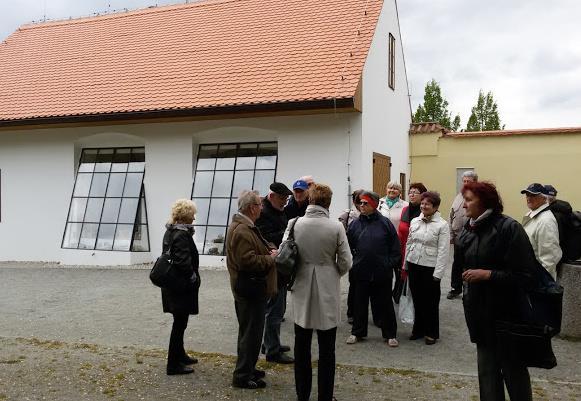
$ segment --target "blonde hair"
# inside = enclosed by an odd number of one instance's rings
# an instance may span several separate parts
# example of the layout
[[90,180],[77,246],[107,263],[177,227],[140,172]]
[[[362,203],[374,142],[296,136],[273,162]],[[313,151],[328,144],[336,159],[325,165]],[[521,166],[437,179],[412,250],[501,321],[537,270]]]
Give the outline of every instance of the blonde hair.
[[178,199],[172,206],[171,210],[171,214],[169,222],[171,224],[191,224],[197,212],[197,209],[195,204],[192,200],[188,199]]
[[323,184],[315,183],[308,189],[309,203],[312,205],[317,205],[328,209],[331,203],[333,193],[330,187]]
[[395,181],[389,181],[386,187],[388,189],[395,189],[399,191],[401,193],[403,190],[402,185],[399,183]]

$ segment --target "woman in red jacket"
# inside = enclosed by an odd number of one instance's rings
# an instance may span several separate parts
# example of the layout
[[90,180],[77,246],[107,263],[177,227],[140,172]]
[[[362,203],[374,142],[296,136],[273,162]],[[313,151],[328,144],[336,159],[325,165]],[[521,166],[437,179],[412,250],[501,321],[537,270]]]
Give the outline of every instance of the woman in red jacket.
[[400,222],[397,228],[397,231],[401,247],[402,262],[405,263],[405,252],[409,231],[410,223],[412,219],[419,216],[421,212],[420,213],[421,193],[427,192],[427,188],[421,183],[412,183],[409,188],[408,197],[409,201],[409,205],[403,208]]

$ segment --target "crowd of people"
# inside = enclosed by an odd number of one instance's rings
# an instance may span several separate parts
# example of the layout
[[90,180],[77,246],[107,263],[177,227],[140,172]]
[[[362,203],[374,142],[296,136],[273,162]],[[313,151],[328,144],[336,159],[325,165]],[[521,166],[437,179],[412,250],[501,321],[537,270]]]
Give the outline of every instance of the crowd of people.
[[[403,199],[402,186],[395,182],[388,182],[385,198],[366,190],[355,190],[352,195],[353,207],[340,215],[338,220],[330,219],[329,212],[333,194],[329,186],[315,182],[310,175],[294,181],[291,189],[279,182],[271,183],[269,194],[262,198],[257,191],[245,190],[238,196],[238,209],[227,231],[226,245],[227,264],[238,324],[237,359],[232,380],[233,387],[252,389],[265,388],[265,372],[256,368],[261,349],[270,363],[294,364],[297,400],[309,400],[312,383],[311,344],[314,330],[319,344],[318,383],[318,400],[333,401],[336,332],[341,316],[340,278],[349,273],[347,316],[352,328],[346,343],[352,345],[368,337],[368,317],[370,304],[374,324],[379,327],[387,347],[398,347],[397,320],[392,291],[402,281],[409,281],[415,314],[410,340],[423,339],[426,345],[435,345],[439,338],[439,307],[441,295],[441,280],[447,267],[452,266],[449,300],[462,296],[467,326],[471,341],[476,343],[481,400],[504,400],[504,384],[512,400],[532,400],[528,367],[509,352],[502,351],[495,338],[494,323],[499,320],[517,318],[516,288],[532,280],[535,264],[540,264],[555,278],[562,255],[559,242],[558,210],[565,205],[556,199],[557,190],[550,185],[532,184],[523,190],[529,211],[521,224],[504,214],[500,195],[492,183],[479,181],[475,172],[464,172],[462,189],[452,203],[448,221],[441,216],[441,196],[421,183],[410,183],[407,202]],[[184,352],[183,337],[190,315],[198,313],[199,265],[198,253],[192,237],[196,206],[191,200],[178,200],[174,205],[164,238],[163,251],[169,251],[184,286],[178,289],[162,289],[163,311],[174,314],[167,363],[167,375],[193,373],[191,365],[198,362]],[[294,280],[278,271],[276,261],[279,249],[290,236],[297,245],[299,255]],[[281,343],[280,330],[287,306],[287,288],[290,292],[294,327],[294,356],[289,355],[291,347]]]

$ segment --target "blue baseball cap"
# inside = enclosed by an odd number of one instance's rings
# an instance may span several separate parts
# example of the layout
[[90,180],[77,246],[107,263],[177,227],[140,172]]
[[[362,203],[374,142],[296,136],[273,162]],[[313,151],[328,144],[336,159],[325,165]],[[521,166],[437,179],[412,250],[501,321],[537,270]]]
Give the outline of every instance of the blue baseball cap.
[[542,184],[538,183],[535,183],[531,184],[526,188],[521,191],[521,195],[527,193],[533,195],[538,195],[540,194],[547,195],[547,192],[545,188]]
[[549,195],[555,197],[556,197],[558,192],[555,187],[549,184],[545,184],[544,187],[546,191],[547,195]]
[[303,190],[307,190],[308,188],[308,184],[306,181],[302,180],[298,180],[294,182],[292,188],[294,189],[292,190],[298,189]]

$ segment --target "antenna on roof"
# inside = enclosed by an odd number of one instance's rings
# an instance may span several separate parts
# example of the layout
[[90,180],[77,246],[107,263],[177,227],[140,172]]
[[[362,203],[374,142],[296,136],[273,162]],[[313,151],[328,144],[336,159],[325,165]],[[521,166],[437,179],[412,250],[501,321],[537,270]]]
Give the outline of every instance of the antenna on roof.
[[46,22],[46,0],[44,0],[43,3],[43,22]]

